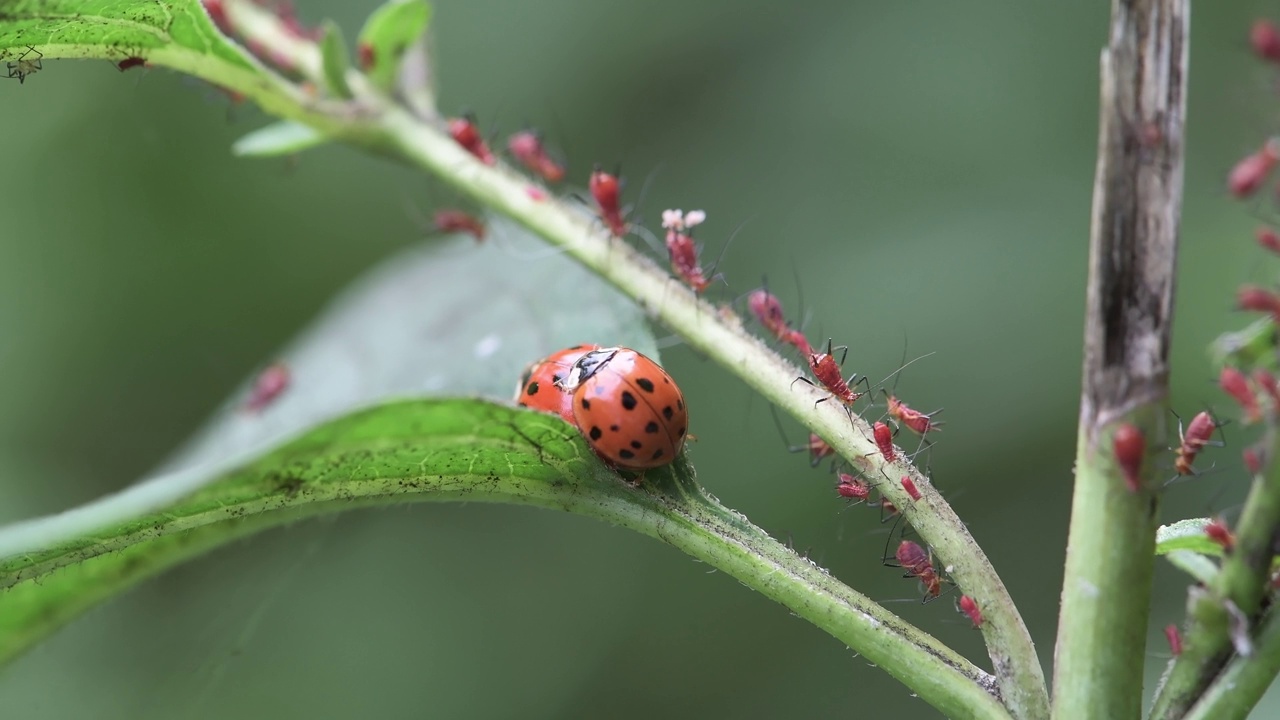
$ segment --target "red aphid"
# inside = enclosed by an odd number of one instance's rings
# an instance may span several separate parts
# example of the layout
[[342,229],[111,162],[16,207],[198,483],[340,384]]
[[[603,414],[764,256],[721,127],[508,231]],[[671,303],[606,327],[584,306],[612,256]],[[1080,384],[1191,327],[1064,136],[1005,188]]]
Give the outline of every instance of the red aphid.
[[547,193],[539,187],[531,186],[527,186],[525,189],[527,195],[536,202],[541,202],[547,199]]
[[957,602],[958,610],[970,619],[974,628],[979,628],[983,623],[984,618],[979,607],[974,599],[966,595],[961,595]]
[[1242,453],[1242,459],[1247,469],[1253,475],[1257,475],[1261,473],[1263,468],[1263,458],[1262,451],[1255,447],[1248,447]]
[[1213,542],[1221,546],[1225,551],[1229,552],[1234,549],[1235,538],[1233,534],[1222,521],[1216,519],[1209,522],[1205,527],[1205,535]]
[[1210,440],[1217,427],[1215,420],[1207,411],[1203,411],[1194,417],[1184,431],[1180,429],[1181,441],[1180,447],[1176,450],[1175,468],[1179,474],[1184,475],[1194,474],[1193,464],[1196,457]]
[[886,462],[894,462],[896,455],[893,439],[892,431],[887,425],[881,422],[876,422],[873,426],[873,430],[874,440]]
[[1249,423],[1258,421],[1261,417],[1261,410],[1258,403],[1256,394],[1243,373],[1234,367],[1224,367],[1220,374],[1219,383],[1221,388],[1235,399],[1245,413],[1244,422]]
[[1163,629],[1172,654],[1175,658],[1182,653],[1182,637],[1176,625],[1170,624]]
[[749,309],[758,322],[778,340],[793,346],[805,356],[811,355],[813,350],[804,334],[798,330],[790,328],[789,324],[785,318],[780,301],[765,289],[758,289],[749,293],[747,301]]
[[811,467],[816,467],[826,458],[834,454],[834,449],[820,437],[816,434],[811,433],[807,445],[800,447],[792,448],[793,451],[805,450],[809,451]]
[[838,473],[838,483],[836,487],[838,495],[852,501],[862,502],[868,500],[871,492],[871,486],[864,480],[855,476],[844,473]]
[[883,515],[882,522],[886,519],[897,515],[899,511],[896,505],[886,498],[882,498],[878,504],[878,505],[882,510]]
[[1229,174],[1228,185],[1230,192],[1238,198],[1245,198],[1251,196],[1267,179],[1275,167],[1280,158],[1272,142],[1268,141],[1258,152],[1247,156],[1238,162]]
[[1256,230],[1256,238],[1259,245],[1263,248],[1275,253],[1280,254],[1280,235],[1270,228],[1265,227],[1261,227]]
[[1143,462],[1146,452],[1146,444],[1143,432],[1137,427],[1131,424],[1126,423],[1120,425],[1113,435],[1112,442],[1115,459],[1122,472],[1127,489],[1132,493],[1139,492],[1142,484],[1140,475]]
[[508,140],[508,149],[515,158],[529,170],[551,183],[559,182],[564,178],[565,168],[548,154],[538,133],[526,130],[513,134]]
[[1275,376],[1265,369],[1259,368],[1254,371],[1252,377],[1255,384],[1262,388],[1271,402],[1271,409],[1273,413],[1280,409],[1280,387]]
[[1246,285],[1239,288],[1237,292],[1237,308],[1243,310],[1270,313],[1275,321],[1280,322],[1280,296],[1264,288],[1250,285]]
[[922,436],[933,430],[937,431],[936,424],[932,422],[932,416],[940,411],[926,414],[911,408],[894,396],[886,394],[887,413],[898,422]]
[[690,236],[673,230],[668,230],[666,240],[672,271],[697,293],[701,293],[709,286],[711,281],[707,278],[699,263],[697,246]]
[[289,386],[291,379],[291,374],[288,366],[278,361],[264,369],[256,379],[244,407],[248,412],[260,412],[277,399]]
[[439,210],[434,214],[433,222],[436,229],[445,233],[464,232],[472,235],[478,241],[483,241],[486,233],[485,225],[477,218],[463,211],[454,209]]
[[909,575],[919,579],[925,591],[925,601],[937,597],[941,591],[941,578],[933,567],[931,557],[917,544],[911,541],[903,540],[895,552],[895,556],[899,564]]
[[[843,378],[840,365],[834,358],[831,339],[829,339],[826,351],[821,353],[810,353],[808,357],[809,366],[815,377],[837,400],[850,407],[865,393],[855,393]],[[822,402],[830,398],[824,398],[817,402]]]
[[374,47],[365,41],[357,45],[357,62],[360,69],[364,72],[370,71],[376,65],[376,52]]
[[117,68],[122,72],[123,72],[136,67],[141,67],[146,65],[146,60],[140,57],[132,56],[117,62]]
[[473,119],[469,117],[453,118],[448,120],[448,130],[451,137],[461,146],[486,165],[492,165],[496,164],[496,159],[481,134]]
[[590,176],[589,185],[589,190],[598,207],[599,214],[602,220],[608,227],[613,235],[617,237],[624,237],[627,232],[627,224],[623,219],[619,205],[620,183],[617,177],[603,171],[597,166]]
[[287,34],[297,39],[313,42],[319,42],[323,37],[323,31],[319,28],[308,28],[302,24],[292,3],[284,0],[276,4],[275,12],[280,20],[282,26]]
[[905,492],[910,496],[913,501],[919,501],[921,498],[921,494],[911,478],[907,476],[903,476],[900,481],[901,484]]
[[1264,19],[1259,19],[1254,22],[1250,32],[1250,42],[1254,51],[1260,58],[1274,62],[1280,62],[1280,31],[1271,21]]

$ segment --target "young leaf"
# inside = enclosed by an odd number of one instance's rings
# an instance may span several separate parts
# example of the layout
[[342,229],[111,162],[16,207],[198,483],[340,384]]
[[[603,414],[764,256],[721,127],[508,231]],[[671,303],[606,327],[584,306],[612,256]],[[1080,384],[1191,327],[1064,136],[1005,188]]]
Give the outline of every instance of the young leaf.
[[324,34],[320,45],[322,55],[324,76],[330,92],[337,97],[346,98],[351,98],[353,94],[346,80],[346,74],[350,66],[350,57],[340,27],[331,20],[326,20],[322,27]]
[[403,55],[426,31],[430,16],[430,5],[423,0],[390,0],[371,14],[358,37],[357,52],[361,68],[368,76],[373,85],[384,92],[391,92],[394,88],[399,68]]
[[327,142],[327,138],[310,127],[291,121],[286,120],[275,123],[253,131],[242,137],[232,145],[232,152],[238,156],[265,157],[295,154]]
[[1219,566],[1208,557],[1192,550],[1181,549],[1171,551],[1166,554],[1166,558],[1171,564],[1192,576],[1198,583],[1209,585],[1219,573]]
[[1205,528],[1212,521],[1206,517],[1182,520],[1168,525],[1160,526],[1157,531],[1155,554],[1162,555],[1178,550],[1188,550],[1205,555],[1217,557],[1224,555],[1222,546],[1209,539],[1205,532]]

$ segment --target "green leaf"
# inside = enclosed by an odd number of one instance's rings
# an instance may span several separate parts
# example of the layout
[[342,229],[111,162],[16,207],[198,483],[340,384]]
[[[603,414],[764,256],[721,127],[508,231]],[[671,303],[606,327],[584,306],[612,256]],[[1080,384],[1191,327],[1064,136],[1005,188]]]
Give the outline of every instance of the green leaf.
[[[656,499],[627,485],[593,456],[580,434],[560,418],[480,400],[412,400],[381,406],[324,424],[244,467],[222,474],[218,481],[185,500],[162,511],[104,528],[86,537],[0,562],[0,588],[4,589],[4,612],[0,614],[0,662],[6,661],[91,606],[172,565],[234,539],[299,518],[369,505],[431,500],[510,502],[563,509],[619,522],[661,510]],[[645,477],[656,486],[672,482],[671,470]],[[689,470],[680,462],[686,481]]]
[[1209,539],[1205,533],[1205,527],[1212,521],[1206,517],[1182,520],[1168,525],[1160,526],[1157,531],[1156,546],[1155,552],[1158,556],[1178,550],[1188,550],[1205,555],[1219,557],[1223,555],[1223,547]]
[[374,11],[369,17],[358,38],[358,54],[361,59],[361,68],[369,77],[373,85],[384,92],[391,92],[395,85],[401,61],[405,53],[426,31],[430,16],[430,5],[423,0],[391,0]]
[[0,59],[11,59],[33,45],[47,58],[124,57],[137,56],[159,63],[152,53],[159,53],[171,61],[181,56],[182,64],[220,66],[224,72],[259,73],[259,68],[215,27],[199,0],[0,0]]
[[1177,549],[1167,553],[1166,558],[1171,564],[1192,576],[1197,582],[1208,585],[1215,579],[1219,572],[1219,566],[1207,556],[1191,550],[1183,549]]
[[324,75],[329,90],[333,95],[343,98],[351,98],[353,94],[346,80],[346,74],[350,67],[350,57],[340,27],[331,20],[326,20],[322,27],[324,34],[320,45]]
[[242,137],[232,145],[232,152],[238,156],[261,157],[292,155],[327,142],[328,138],[306,125],[287,120],[275,123],[253,131]]

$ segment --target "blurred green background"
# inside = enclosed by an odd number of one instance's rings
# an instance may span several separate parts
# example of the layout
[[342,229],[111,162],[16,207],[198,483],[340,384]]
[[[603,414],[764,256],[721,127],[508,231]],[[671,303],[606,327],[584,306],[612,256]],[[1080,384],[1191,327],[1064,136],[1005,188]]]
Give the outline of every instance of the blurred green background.
[[[438,0],[434,29],[443,110],[474,110],[493,132],[535,123],[568,154],[579,185],[593,161],[624,164],[631,200],[653,172],[643,209],[652,227],[662,207],[706,208],[710,257],[739,223],[746,223],[723,261],[728,299],[755,286],[762,272],[795,313],[802,293],[811,335],[851,345],[847,369],[879,378],[896,367],[906,337],[912,353],[937,353],[905,371],[897,391],[917,408],[945,407],[947,424],[931,457],[934,476],[985,548],[1022,608],[1046,662],[1052,653],[1072,475],[1088,221],[1095,147],[1097,55],[1107,36],[1108,3],[671,2]],[[780,607],[652,540],[574,516],[507,507],[442,505],[359,512],[269,532],[179,568],[90,613],[0,674],[6,718],[651,717],[938,717],[894,680]],[[0,522],[62,509],[124,486],[148,472],[358,272],[423,235],[406,206],[455,201],[416,173],[342,148],[320,149],[293,163],[233,160],[228,144],[265,120],[252,108],[231,109],[214,90],[164,71],[119,73],[107,62],[54,61],[24,85],[0,83],[4,185],[0,207]],[[1199,4],[1193,19],[1186,206],[1175,341],[1175,406],[1184,414],[1221,400],[1203,351],[1213,337],[1246,321],[1229,310],[1235,285],[1272,276],[1250,237],[1258,216],[1276,208],[1233,203],[1222,190],[1227,169],[1274,127],[1276,75],[1249,56],[1248,23],[1270,5]],[[880,564],[885,528],[867,508],[841,510],[828,475],[787,452],[762,400],[678,343],[662,356],[690,400],[700,477],[713,493],[863,590],[986,665],[978,637],[944,601],[921,607],[916,586]],[[1233,426],[1214,473],[1169,492],[1166,519],[1233,508],[1244,494],[1237,452],[1248,440]],[[1152,685],[1168,654],[1158,627],[1180,620],[1185,580],[1160,564],[1147,681]],[[310,23],[334,16],[352,35],[374,2],[302,1],[299,14]],[[1280,714],[1280,694],[1273,693],[1256,717]]]

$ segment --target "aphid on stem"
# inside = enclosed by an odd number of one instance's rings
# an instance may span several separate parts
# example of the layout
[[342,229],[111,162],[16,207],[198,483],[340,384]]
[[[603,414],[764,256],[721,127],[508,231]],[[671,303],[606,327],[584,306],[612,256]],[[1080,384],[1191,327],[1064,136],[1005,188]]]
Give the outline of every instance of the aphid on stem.
[[1250,43],[1255,53],[1262,59],[1274,62],[1280,62],[1280,32],[1272,22],[1266,19],[1258,19],[1253,23],[1250,33]]
[[969,618],[972,623],[974,628],[980,628],[984,619],[980,609],[974,599],[966,595],[961,595],[956,602],[957,610]]
[[1237,292],[1236,307],[1240,310],[1269,313],[1276,322],[1280,323],[1280,297],[1273,292],[1264,288],[1250,285],[1246,285],[1239,288]]
[[1127,488],[1132,494],[1141,490],[1141,470],[1146,451],[1146,442],[1143,432],[1137,427],[1128,423],[1123,423],[1115,431],[1112,438],[1113,450],[1116,462],[1120,468]]
[[1230,192],[1238,198],[1246,198],[1254,194],[1261,185],[1265,182],[1280,160],[1280,151],[1273,140],[1268,140],[1259,151],[1247,156],[1238,162],[1231,171],[1228,178],[1228,187]]
[[486,165],[494,165],[497,161],[479,130],[472,115],[467,115],[460,118],[450,118],[447,122],[449,134],[458,144]]
[[896,562],[908,573],[903,577],[914,577],[919,579],[925,594],[922,602],[926,603],[940,596],[942,580],[932,563],[932,556],[917,544],[908,540],[902,540],[895,553]]
[[803,355],[807,357],[813,353],[813,349],[802,332],[791,328],[784,315],[780,301],[764,287],[750,292],[747,299],[748,308],[757,321],[779,341],[792,345]]
[[1234,367],[1226,366],[1220,371],[1219,385],[1227,393],[1240,405],[1245,414],[1243,419],[1246,424],[1256,422],[1261,419],[1262,413],[1258,403],[1256,393],[1243,373]]
[[[18,80],[20,84],[24,84],[26,77],[43,69],[42,62],[43,54],[31,45],[26,45],[27,49],[16,60],[6,64],[8,73],[7,78]],[[34,53],[34,59],[27,58]]]
[[1253,371],[1252,377],[1254,382],[1258,387],[1262,388],[1270,402],[1270,412],[1273,414],[1280,410],[1280,384],[1278,384],[1276,377],[1264,368],[1258,368]]
[[508,140],[508,150],[519,162],[532,172],[550,183],[560,182],[565,177],[565,169],[563,165],[552,158],[545,148],[541,134],[532,130],[525,130],[512,134]]
[[1259,475],[1263,469],[1264,450],[1256,446],[1246,448],[1242,453],[1242,460],[1247,470],[1253,475]]
[[900,483],[903,489],[910,497],[914,501],[919,501],[921,498],[921,494],[914,482],[910,477],[905,475],[901,477]]
[[1256,238],[1259,246],[1274,253],[1280,254],[1280,235],[1270,228],[1266,227],[1259,227],[1256,231]]
[[1173,624],[1169,624],[1164,629],[1164,633],[1172,654],[1175,658],[1180,655],[1183,649],[1182,638],[1178,628]]
[[790,444],[777,413],[776,409],[770,404],[770,411],[778,431],[784,442],[788,444],[788,451],[792,453],[806,451],[810,454],[810,467],[817,467],[826,458],[834,455],[834,449],[815,433],[810,433],[807,444],[794,446]]
[[887,425],[882,422],[876,422],[873,426],[873,431],[874,441],[886,462],[894,462],[897,457],[893,441],[893,434],[891,429]]
[[1175,468],[1179,475],[1190,475],[1195,474],[1193,464],[1198,454],[1209,444],[1213,434],[1219,427],[1211,414],[1206,411],[1202,411],[1193,418],[1184,431],[1180,424],[1179,430],[1180,436],[1180,446],[1176,451]]
[[701,267],[698,257],[699,249],[690,234],[684,232],[705,221],[705,212],[698,210],[690,211],[687,217],[678,209],[664,211],[662,225],[667,232],[665,242],[672,270],[679,277],[696,293],[701,294],[712,282]]
[[589,190],[596,203],[600,217],[613,235],[620,238],[626,236],[628,228],[627,223],[623,220],[619,202],[621,183],[617,176],[603,171],[597,163],[590,177],[589,184]]
[[[849,381],[844,380],[840,370],[847,353],[847,347],[836,348],[842,350],[842,358],[838,363],[834,357],[831,338],[824,353],[810,353],[808,357],[809,366],[815,377],[831,395],[818,400],[815,404],[834,398],[840,401],[851,412],[852,405],[866,393],[857,393],[850,389],[850,383],[856,375],[850,377]],[[811,385],[815,384],[801,376],[798,380]],[[867,377],[863,377],[858,382],[868,383]]]
[[1205,527],[1205,534],[1211,541],[1220,546],[1228,553],[1234,549],[1235,539],[1234,535],[1221,519],[1212,519]]
[[838,481],[836,489],[838,495],[849,500],[851,505],[869,501],[871,486],[865,480],[849,474],[841,472],[838,476]]

